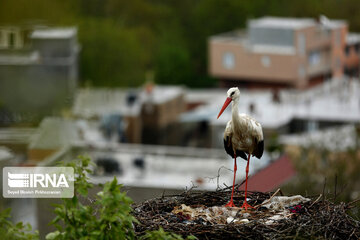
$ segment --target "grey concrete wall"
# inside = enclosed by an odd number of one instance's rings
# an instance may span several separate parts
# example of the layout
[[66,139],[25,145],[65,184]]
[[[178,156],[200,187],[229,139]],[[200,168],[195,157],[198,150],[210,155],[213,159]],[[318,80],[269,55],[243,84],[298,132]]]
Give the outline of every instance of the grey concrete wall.
[[74,48],[76,43],[74,43],[73,39],[33,39],[32,42],[32,47],[40,52],[40,55],[45,58],[58,58],[69,57],[73,55]]
[[68,66],[60,65],[0,65],[0,99],[1,105],[13,112],[27,113],[30,112],[36,112],[42,114],[51,113],[55,110],[70,104],[69,99],[72,93],[72,89],[76,86],[75,79],[69,79],[70,69]]

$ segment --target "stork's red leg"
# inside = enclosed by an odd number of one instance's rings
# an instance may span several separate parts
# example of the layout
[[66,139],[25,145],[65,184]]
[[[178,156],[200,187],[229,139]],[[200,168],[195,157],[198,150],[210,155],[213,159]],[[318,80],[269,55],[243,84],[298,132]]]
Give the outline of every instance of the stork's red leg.
[[234,154],[234,173],[233,184],[232,188],[231,201],[230,199],[229,203],[226,204],[225,207],[235,207],[234,203],[233,202],[234,187],[235,183],[236,173],[237,169],[236,158],[236,154]]
[[247,191],[248,175],[249,169],[250,155],[252,154],[248,154],[248,159],[246,169],[246,175],[245,190],[245,199],[243,204],[241,208],[245,208],[246,211],[249,208],[255,208],[253,207],[247,203]]

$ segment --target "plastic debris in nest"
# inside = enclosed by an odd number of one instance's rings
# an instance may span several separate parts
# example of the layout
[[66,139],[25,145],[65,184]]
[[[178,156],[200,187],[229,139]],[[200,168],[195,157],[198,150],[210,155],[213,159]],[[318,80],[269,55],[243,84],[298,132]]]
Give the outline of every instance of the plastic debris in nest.
[[177,206],[173,209],[172,213],[179,217],[183,217],[190,222],[193,221],[197,221],[201,218],[200,222],[206,225],[207,223],[212,224],[224,224],[233,222],[237,224],[250,222],[247,218],[250,214],[242,211],[240,208],[235,207],[231,208],[223,206],[219,206],[207,207],[205,206],[191,207],[181,203],[181,206]]
[[300,205],[298,204],[304,203],[310,201],[310,199],[308,198],[306,198],[300,195],[295,195],[297,196],[289,196],[291,197],[285,196],[276,196],[264,201],[261,205],[269,210],[278,211],[284,210],[290,207]]
[[311,200],[298,195],[294,196],[288,197],[287,196],[273,197],[264,201],[263,203],[257,206],[259,210],[249,211],[236,207],[215,206],[207,207],[203,205],[197,206],[189,206],[182,204],[179,206],[175,206],[172,213],[182,220],[186,221],[189,224],[197,222],[201,222],[205,225],[210,224],[244,224],[255,220],[268,225],[275,224],[278,220],[286,219],[297,213],[301,206],[300,204]]
[[310,199],[308,198],[304,198],[304,197],[300,195],[295,195],[297,196],[279,196],[273,197],[268,200],[265,200],[261,205],[261,206],[270,210],[274,215],[262,221],[267,225],[268,225],[276,224],[276,220],[277,221],[288,218],[295,214],[300,213],[301,209],[301,205],[299,204],[304,203],[310,201]]

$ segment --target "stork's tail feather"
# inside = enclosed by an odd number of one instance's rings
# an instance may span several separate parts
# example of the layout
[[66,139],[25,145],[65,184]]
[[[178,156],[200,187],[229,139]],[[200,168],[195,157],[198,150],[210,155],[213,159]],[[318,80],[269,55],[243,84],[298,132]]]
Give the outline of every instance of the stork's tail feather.
[[258,142],[256,147],[253,153],[253,155],[257,157],[259,160],[262,156],[264,151],[264,140],[262,140]]

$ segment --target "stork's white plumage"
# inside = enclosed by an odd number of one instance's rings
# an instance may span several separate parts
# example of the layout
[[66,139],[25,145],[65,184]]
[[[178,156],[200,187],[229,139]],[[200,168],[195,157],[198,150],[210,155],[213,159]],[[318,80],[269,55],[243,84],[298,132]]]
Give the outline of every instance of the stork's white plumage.
[[233,197],[236,173],[237,168],[236,161],[236,157],[239,156],[247,161],[246,173],[245,194],[245,199],[242,208],[246,209],[250,207],[253,208],[247,202],[247,184],[249,167],[250,157],[251,155],[255,156],[260,159],[262,156],[264,148],[264,144],[263,133],[261,125],[256,120],[249,116],[245,114],[239,114],[238,110],[238,106],[240,95],[240,90],[237,88],[230,88],[227,93],[227,98],[218,116],[218,119],[228,105],[232,102],[232,118],[227,124],[224,134],[224,146],[226,151],[230,156],[234,157],[234,176],[231,199],[229,203],[225,206],[231,207],[235,207],[233,201]]

